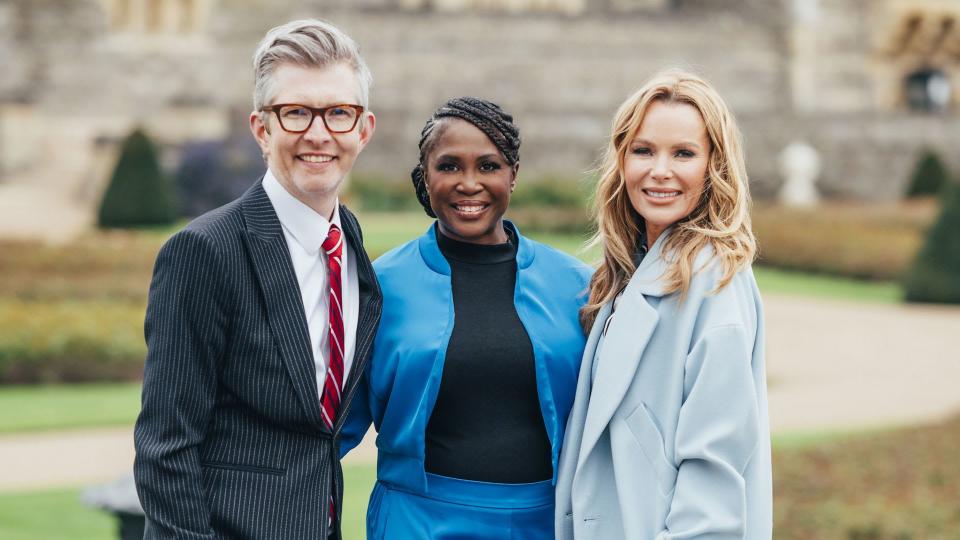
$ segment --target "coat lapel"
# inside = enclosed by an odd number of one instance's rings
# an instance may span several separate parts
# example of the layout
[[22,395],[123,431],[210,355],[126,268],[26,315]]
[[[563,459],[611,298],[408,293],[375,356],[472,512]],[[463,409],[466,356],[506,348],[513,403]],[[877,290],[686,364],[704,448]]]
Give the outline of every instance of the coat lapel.
[[564,437],[564,443],[559,476],[566,476],[566,472],[572,472],[569,467],[579,464],[579,449],[583,447],[585,423],[590,402],[592,390],[591,380],[593,363],[595,354],[605,321],[609,315],[612,307],[610,302],[601,307],[596,319],[599,323],[594,323],[588,336],[581,363],[576,389],[576,394],[573,406],[570,413]]
[[299,287],[278,217],[259,181],[244,195],[242,203],[247,232],[247,242],[252,262],[266,305],[269,325],[278,345],[297,394],[303,405],[308,421],[319,429],[326,429],[321,420],[320,401],[316,379],[316,369],[310,347],[310,339]]
[[[648,301],[649,297],[658,298],[664,294],[662,279],[666,266],[662,260],[660,248],[667,234],[662,234],[633,275],[623,293],[603,340],[601,352],[596,359],[590,358],[591,371],[587,372],[585,381],[583,370],[578,385],[590,384],[592,390],[586,415],[578,466],[586,460],[617,410],[632,383],[646,347],[659,321],[658,311]],[[591,332],[591,340],[600,325],[601,331],[606,319],[598,318]],[[596,373],[591,385],[590,377],[594,360],[597,364]],[[610,312],[610,306],[605,306],[601,314]],[[597,342],[602,338],[598,333]],[[591,352],[597,350],[595,345]]]

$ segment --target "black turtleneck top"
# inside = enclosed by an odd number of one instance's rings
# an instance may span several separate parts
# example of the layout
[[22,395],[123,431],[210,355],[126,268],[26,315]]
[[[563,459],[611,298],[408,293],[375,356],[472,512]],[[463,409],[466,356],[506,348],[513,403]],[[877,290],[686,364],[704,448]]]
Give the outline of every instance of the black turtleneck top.
[[455,478],[498,483],[525,483],[546,480],[552,477],[551,448],[540,408],[532,344],[519,318],[514,303],[517,268],[516,257],[518,241],[511,230],[507,229],[509,242],[497,245],[484,245],[460,242],[445,236],[436,230],[440,250],[450,264],[455,321],[446,353],[440,389],[426,431],[426,453],[425,468],[427,472]]

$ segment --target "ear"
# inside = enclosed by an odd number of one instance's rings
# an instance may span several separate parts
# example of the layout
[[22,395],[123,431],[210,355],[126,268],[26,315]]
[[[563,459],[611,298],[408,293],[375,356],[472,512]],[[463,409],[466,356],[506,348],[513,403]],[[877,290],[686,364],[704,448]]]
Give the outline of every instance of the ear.
[[264,157],[268,157],[270,136],[271,136],[269,126],[264,120],[265,114],[257,111],[252,111],[249,118],[250,129],[258,144]]
[[425,187],[429,189],[429,180],[426,168],[421,165],[420,165],[422,173],[422,177],[423,181]]
[[359,134],[360,139],[359,142],[359,148],[358,152],[363,150],[372,136],[375,130],[376,119],[374,114],[371,112],[364,112],[365,117],[361,122]]
[[519,162],[513,165],[512,170],[512,174],[510,184],[510,191],[511,193],[515,190],[516,186],[519,167]]

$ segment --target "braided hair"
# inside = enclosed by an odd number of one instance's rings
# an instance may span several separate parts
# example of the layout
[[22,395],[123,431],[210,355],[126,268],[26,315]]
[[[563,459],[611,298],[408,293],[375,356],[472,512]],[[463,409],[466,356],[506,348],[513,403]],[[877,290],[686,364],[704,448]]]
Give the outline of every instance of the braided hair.
[[468,122],[482,131],[494,144],[511,167],[519,162],[520,130],[514,125],[512,115],[508,114],[496,104],[480,98],[470,97],[461,97],[449,100],[435,111],[422,130],[419,145],[419,162],[412,170],[411,177],[418,199],[427,214],[433,218],[437,218],[431,207],[425,179],[425,163],[428,156],[446,129],[444,118],[459,118]]

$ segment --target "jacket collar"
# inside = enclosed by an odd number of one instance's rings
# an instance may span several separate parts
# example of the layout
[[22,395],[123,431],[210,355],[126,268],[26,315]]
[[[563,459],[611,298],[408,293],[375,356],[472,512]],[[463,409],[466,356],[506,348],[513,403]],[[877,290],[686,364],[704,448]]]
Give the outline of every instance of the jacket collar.
[[673,228],[663,232],[649,249],[642,261],[635,271],[624,291],[624,296],[632,296],[641,295],[657,297],[662,297],[665,293],[665,284],[662,278],[667,268],[666,262],[663,258],[663,247]]
[[[593,364],[599,362],[594,379],[588,388],[603,388],[602,392],[592,392],[589,398],[590,407],[580,413],[585,419],[577,465],[578,469],[590,454],[631,385],[642,355],[659,322],[659,313],[647,298],[661,298],[665,293],[663,275],[667,267],[662,255],[663,246],[670,232],[669,228],[657,240],[647,253],[627,284],[606,334],[601,335],[607,316],[611,313],[613,301],[607,303],[600,311],[589,336],[586,348],[591,354],[585,355],[578,386],[588,383]],[[598,359],[594,355],[600,339],[605,340]]]
[[[436,238],[436,221],[429,226],[426,233],[419,238],[418,243],[421,256],[430,269],[442,275],[451,275],[450,265],[441,252]],[[503,220],[504,226],[512,230],[516,237],[518,242],[516,259],[518,270],[525,269],[531,265],[535,257],[535,253],[531,241],[522,236],[516,225],[508,220]]]
[[339,200],[335,201],[332,217],[323,216],[288,192],[268,169],[262,181],[262,186],[268,197],[283,227],[306,252],[312,255],[317,255],[329,232],[331,224],[335,224],[342,230],[342,226],[339,209]]

